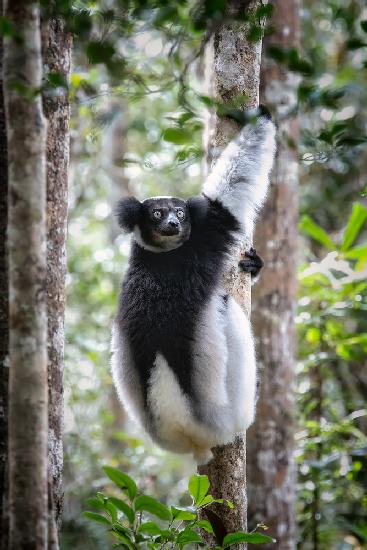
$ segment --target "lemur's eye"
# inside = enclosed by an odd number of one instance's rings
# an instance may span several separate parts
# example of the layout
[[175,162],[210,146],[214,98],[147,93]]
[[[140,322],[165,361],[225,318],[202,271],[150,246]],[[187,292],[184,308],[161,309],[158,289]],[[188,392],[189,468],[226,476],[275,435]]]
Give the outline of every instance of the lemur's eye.
[[183,210],[181,209],[177,209],[176,212],[177,212],[177,216],[179,219],[183,219],[185,215]]
[[156,219],[160,219],[162,216],[161,212],[159,210],[155,210],[153,213],[153,217]]

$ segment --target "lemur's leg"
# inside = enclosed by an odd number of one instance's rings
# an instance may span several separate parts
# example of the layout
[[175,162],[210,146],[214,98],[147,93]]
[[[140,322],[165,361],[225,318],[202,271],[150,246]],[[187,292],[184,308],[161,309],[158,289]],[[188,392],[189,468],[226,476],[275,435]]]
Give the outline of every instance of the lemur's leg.
[[239,262],[238,265],[241,270],[245,272],[250,273],[252,278],[258,277],[262,268],[264,263],[261,257],[259,256],[254,248],[250,248],[250,250],[245,252],[246,259]]
[[267,110],[260,109],[259,115],[254,121],[245,125],[234,140],[229,143],[216,162],[203,187],[203,192],[209,199],[218,201],[231,212],[240,223],[245,233],[251,234],[256,213],[264,201],[267,192],[270,172],[272,167],[275,149],[275,127]]

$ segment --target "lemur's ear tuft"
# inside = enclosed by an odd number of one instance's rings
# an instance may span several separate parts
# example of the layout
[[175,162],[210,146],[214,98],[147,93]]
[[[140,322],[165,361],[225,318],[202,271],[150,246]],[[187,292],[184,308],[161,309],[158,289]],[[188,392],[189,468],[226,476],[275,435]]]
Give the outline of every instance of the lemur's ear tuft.
[[205,221],[207,215],[208,209],[208,199],[203,196],[198,196],[196,197],[192,197],[187,200],[187,205],[190,215],[191,223],[195,224],[199,224]]
[[142,204],[136,198],[132,197],[127,197],[120,200],[117,204],[115,208],[115,213],[119,225],[125,232],[129,233],[133,231],[135,225],[139,224],[141,217],[142,208]]

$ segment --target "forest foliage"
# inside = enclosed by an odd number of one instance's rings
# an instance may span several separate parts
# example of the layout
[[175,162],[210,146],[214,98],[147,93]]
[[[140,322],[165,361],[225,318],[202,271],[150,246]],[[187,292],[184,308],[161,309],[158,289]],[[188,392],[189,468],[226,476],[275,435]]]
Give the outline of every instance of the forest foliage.
[[[81,516],[88,502],[104,508],[112,519],[118,499],[102,472],[102,464],[118,468],[137,480],[143,494],[158,499],[162,506],[191,506],[185,483],[195,467],[189,459],[161,451],[132,429],[117,403],[109,370],[109,334],[122,272],[126,265],[129,243],[118,231],[112,213],[114,204],[121,194],[131,193],[141,198],[153,195],[189,195],[198,191],[202,170],[202,135],[207,109],[224,110],[204,93],[202,53],[208,38],[224,16],[225,1],[110,0],[95,2],[62,0],[51,4],[44,2],[43,10],[60,10],[74,36],[74,64],[70,84],[63,81],[58,74],[49,74],[43,85],[43,93],[56,94],[67,86],[72,102],[71,135],[72,139],[67,292],[65,401],[65,473],[66,501],[61,548],[103,549],[114,543],[103,527]],[[367,161],[366,144],[367,60],[367,14],[363,0],[327,0],[323,2],[304,1],[301,12],[302,44],[300,50],[271,45],[262,55],[288,69],[298,82],[297,112],[301,129],[300,143],[290,143],[297,149],[301,166],[300,208],[298,341],[296,454],[298,467],[297,518],[300,549],[360,548],[367,544],[367,504],[365,489],[367,482],[366,353],[367,349],[366,282],[367,247],[366,172]],[[261,32],[260,17],[268,16],[265,33],[272,33],[271,13],[277,5],[269,3],[249,16],[251,38],[256,40]],[[16,32],[2,16],[0,30],[4,36],[16,36]],[[276,117],[290,116],[278,105],[269,105]],[[229,107],[235,115],[243,97]],[[288,142],[288,137],[281,135],[278,143]]]

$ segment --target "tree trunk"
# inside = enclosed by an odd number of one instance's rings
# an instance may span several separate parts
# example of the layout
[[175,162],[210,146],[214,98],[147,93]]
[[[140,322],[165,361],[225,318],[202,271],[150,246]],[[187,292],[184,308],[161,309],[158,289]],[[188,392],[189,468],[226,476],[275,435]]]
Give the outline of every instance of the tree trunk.
[[[228,102],[241,95],[246,95],[246,103],[243,108],[258,106],[261,53],[261,41],[252,42],[247,39],[248,25],[238,22],[222,24],[212,38],[206,53],[206,69],[210,96],[223,103]],[[207,465],[199,468],[199,472],[207,474],[211,484],[211,492],[215,497],[227,499],[233,502],[235,508],[231,510],[224,506],[216,506],[215,513],[219,516],[219,520],[213,515],[209,516],[220,540],[226,533],[237,531],[247,531],[246,464],[246,434],[240,434],[233,443],[213,449],[214,459]],[[215,160],[228,141],[238,132],[239,128],[233,120],[226,118],[219,118],[216,114],[212,114],[208,123],[206,148],[209,162]],[[240,250],[235,251],[233,265],[226,279],[226,289],[249,315],[251,305],[250,280],[248,274],[238,274],[238,261],[251,240],[252,235],[247,235],[247,241]],[[228,1],[229,12],[236,13],[241,7],[241,1]],[[259,5],[260,1],[244,2],[246,10],[255,10]],[[243,549],[247,545],[241,544],[232,547],[238,549]]]
[[[260,384],[260,391],[255,422],[248,432],[248,465],[249,529],[255,528],[257,523],[265,523],[269,528],[268,534],[277,540],[276,547],[282,550],[295,549],[295,477],[293,452],[294,416],[293,382],[295,343],[294,318],[296,299],[297,214],[298,210],[297,187],[298,179],[296,150],[289,145],[290,141],[297,142],[298,134],[297,120],[290,114],[296,105],[297,78],[280,65],[269,60],[263,60],[261,74],[261,89],[262,101],[269,106],[277,116],[279,142],[277,159],[273,170],[269,195],[255,234],[255,244],[265,263],[260,281],[253,290],[253,322],[256,341]],[[298,46],[299,25],[298,0],[285,0],[276,4],[272,22],[277,29],[268,42],[288,48]]]
[[[50,541],[56,537],[57,530],[54,523],[60,526],[63,504],[62,470],[63,466],[63,448],[62,443],[63,421],[63,381],[64,359],[64,313],[65,307],[66,239],[68,195],[69,135],[69,120],[70,114],[68,94],[64,87],[47,91],[43,95],[43,109],[48,122],[46,149],[47,161],[47,297],[48,319],[48,378],[49,400],[49,497],[49,531]],[[66,83],[70,72],[71,48],[71,36],[66,32],[64,23],[58,18],[52,17],[42,22],[42,45],[44,73],[56,73],[61,75]]]
[[[8,544],[7,484],[8,422],[8,393],[9,359],[8,301],[8,265],[6,236],[8,216],[7,198],[8,194],[7,142],[4,99],[3,92],[3,40],[0,36],[0,530],[2,534],[0,544],[0,550],[7,550]],[[0,5],[0,16],[4,12],[1,0]]]
[[45,290],[46,286],[46,181],[45,146],[46,128],[39,91],[42,81],[42,69],[39,6],[24,0],[8,2],[6,15],[22,39],[5,42],[4,75],[4,89],[8,135],[9,201],[8,241],[9,253],[9,290],[10,300],[9,321],[10,335],[9,344],[10,366],[9,393],[9,490],[10,534],[9,549],[14,550],[39,550],[47,548],[47,323]]

